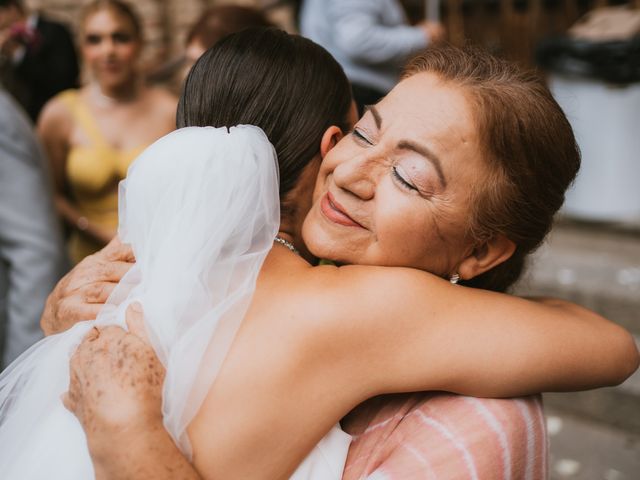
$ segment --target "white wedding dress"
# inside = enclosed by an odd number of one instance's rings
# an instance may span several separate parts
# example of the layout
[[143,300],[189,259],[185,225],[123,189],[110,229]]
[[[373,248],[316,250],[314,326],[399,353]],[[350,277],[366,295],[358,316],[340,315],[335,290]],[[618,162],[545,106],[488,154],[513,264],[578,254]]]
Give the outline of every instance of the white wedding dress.
[[[258,273],[278,231],[279,223],[278,174],[275,152],[261,129],[249,125],[230,128],[192,127],[179,130],[160,139],[143,152],[129,169],[127,179],[121,183],[119,201],[120,218],[119,233],[123,241],[132,245],[137,262],[116,288],[96,320],[79,323],[66,332],[43,339],[12,363],[0,376],[0,477],[4,480],[83,480],[95,477],[84,433],[76,417],[65,409],[60,399],[69,384],[69,359],[90,327],[116,324],[125,328],[124,311],[135,300],[142,304],[150,340],[167,373],[163,389],[163,414],[165,426],[183,453],[190,459],[191,449],[186,429],[200,407],[219,370],[252,298]],[[335,426],[300,466],[292,478],[299,480],[340,479],[351,437]]]

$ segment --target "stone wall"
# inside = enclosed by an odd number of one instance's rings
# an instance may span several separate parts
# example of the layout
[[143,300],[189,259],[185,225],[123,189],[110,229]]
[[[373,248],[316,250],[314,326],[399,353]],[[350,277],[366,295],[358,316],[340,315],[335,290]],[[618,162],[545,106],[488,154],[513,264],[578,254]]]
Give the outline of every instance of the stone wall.
[[[189,28],[205,8],[216,5],[225,4],[236,4],[263,7],[274,2],[267,0],[134,0],[129,0],[141,17],[143,25],[146,44],[143,59],[144,64],[149,67],[159,64],[180,52],[184,44],[184,39]],[[25,4],[30,8],[39,10],[52,17],[63,21],[77,32],[79,14],[83,6],[92,0],[25,0]],[[277,8],[270,10],[272,20],[290,31],[293,27],[291,20],[290,8]]]

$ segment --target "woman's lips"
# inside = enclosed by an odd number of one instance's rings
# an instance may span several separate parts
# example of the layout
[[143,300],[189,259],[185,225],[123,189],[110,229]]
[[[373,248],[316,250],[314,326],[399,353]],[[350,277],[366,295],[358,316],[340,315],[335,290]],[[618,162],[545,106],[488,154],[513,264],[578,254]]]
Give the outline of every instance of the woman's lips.
[[330,192],[328,192],[321,198],[320,208],[323,214],[331,221],[337,224],[345,226],[364,228],[361,224],[358,223],[346,214],[342,206],[336,202]]
[[119,73],[122,69],[122,64],[118,62],[105,62],[100,65],[100,69],[103,71],[110,73]]

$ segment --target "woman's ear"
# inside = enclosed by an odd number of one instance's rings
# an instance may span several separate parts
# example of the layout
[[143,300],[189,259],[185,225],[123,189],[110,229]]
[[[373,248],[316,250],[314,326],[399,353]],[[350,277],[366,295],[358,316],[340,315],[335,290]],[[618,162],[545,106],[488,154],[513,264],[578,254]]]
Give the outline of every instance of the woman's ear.
[[339,127],[335,126],[330,126],[325,132],[321,140],[320,150],[321,156],[323,159],[330,150],[342,139],[344,135],[342,131]]
[[474,249],[469,256],[464,259],[458,266],[457,272],[462,280],[469,280],[493,268],[509,259],[513,254],[516,248],[515,243],[503,235],[499,234]]

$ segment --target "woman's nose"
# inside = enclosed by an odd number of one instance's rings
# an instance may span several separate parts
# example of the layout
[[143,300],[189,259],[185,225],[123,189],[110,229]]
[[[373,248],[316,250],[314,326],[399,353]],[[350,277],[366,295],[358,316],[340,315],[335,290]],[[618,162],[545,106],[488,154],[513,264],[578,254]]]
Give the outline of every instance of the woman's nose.
[[101,43],[101,50],[103,55],[108,56],[112,55],[115,51],[115,45],[114,41],[110,38],[105,38]]
[[360,157],[351,159],[342,163],[335,168],[333,173],[334,181],[338,187],[351,193],[363,200],[369,200],[373,198],[375,194],[375,179],[373,174],[374,166],[371,161],[361,155]]

